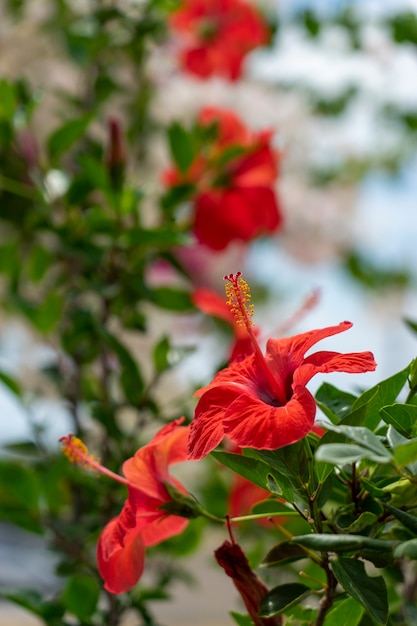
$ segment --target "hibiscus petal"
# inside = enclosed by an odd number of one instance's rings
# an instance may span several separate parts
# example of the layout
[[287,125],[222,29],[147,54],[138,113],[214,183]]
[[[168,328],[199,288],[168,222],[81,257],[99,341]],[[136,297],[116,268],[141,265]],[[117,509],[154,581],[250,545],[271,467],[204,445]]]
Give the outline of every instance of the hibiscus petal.
[[327,327],[322,329],[318,329],[299,334],[291,337],[278,339],[269,339],[266,348],[266,357],[268,364],[276,375],[283,376],[282,372],[294,371],[302,362],[307,351],[314,345],[321,340],[328,337],[345,331],[352,327],[352,322],[345,321],[335,326]]
[[169,423],[161,429],[148,444],[139,449],[135,455],[123,464],[123,472],[130,484],[143,494],[161,501],[167,501],[167,492],[163,481],[169,481],[168,469],[170,465],[187,460],[187,447],[189,427],[181,426],[183,419]]
[[189,520],[185,518],[173,515],[168,515],[163,512],[163,513],[160,517],[144,527],[141,533],[142,540],[147,547],[155,545],[169,538],[182,533],[188,525]]
[[202,396],[197,405],[195,411],[195,416],[191,424],[188,445],[188,458],[195,460],[201,459],[218,446],[222,440],[224,435],[222,420],[223,415],[228,406],[236,397],[236,395],[242,393],[242,389],[238,386],[232,387],[221,386],[210,389]]
[[[259,375],[256,368],[255,356],[251,353],[249,356],[237,362],[233,362],[227,367],[217,373],[211,383],[200,389],[195,393],[195,396],[200,397],[210,389],[222,386],[227,386],[232,385],[236,387],[241,387],[243,392],[248,387],[255,389]],[[236,393],[238,392],[236,388]]]
[[107,524],[100,536],[97,547],[97,559],[99,572],[105,582],[105,589],[110,592],[116,594],[125,592],[132,588],[138,581],[143,572],[145,553],[145,547],[140,534],[140,527],[136,527],[127,532],[124,536],[123,545],[120,541],[119,526],[119,520],[117,516]]
[[363,373],[369,371],[375,371],[376,365],[372,352],[348,353],[343,354],[335,352],[320,351],[309,356],[305,359],[302,365],[298,368],[294,374],[294,384],[306,384],[315,374],[320,373],[342,372],[349,373]]
[[297,386],[290,401],[283,407],[274,407],[264,402],[255,396],[243,394],[236,398],[226,411],[223,420],[224,433],[237,445],[243,448],[247,447],[270,450],[277,449],[295,442],[301,439],[310,432],[313,425],[316,411],[315,400],[309,391],[303,386]]

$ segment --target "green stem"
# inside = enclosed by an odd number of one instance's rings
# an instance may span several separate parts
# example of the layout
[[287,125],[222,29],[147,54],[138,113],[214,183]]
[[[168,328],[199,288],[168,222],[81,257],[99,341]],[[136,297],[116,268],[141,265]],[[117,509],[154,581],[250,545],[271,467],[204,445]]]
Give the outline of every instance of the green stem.
[[[285,512],[279,511],[281,512],[273,512],[256,514],[252,514],[240,516],[233,517],[229,518],[229,521],[238,523],[242,522],[278,517],[299,517],[298,512],[294,511],[289,511]],[[200,509],[200,515],[208,519],[217,523],[225,524],[227,519],[221,518],[209,512],[204,509]]]
[[232,517],[230,518],[230,522],[241,522],[261,519],[277,517],[299,517],[298,512],[294,511],[290,511],[286,512],[275,512],[255,514],[251,514],[242,516]]
[[414,396],[417,392],[417,387],[411,387],[409,392],[405,401],[405,404],[409,404]]

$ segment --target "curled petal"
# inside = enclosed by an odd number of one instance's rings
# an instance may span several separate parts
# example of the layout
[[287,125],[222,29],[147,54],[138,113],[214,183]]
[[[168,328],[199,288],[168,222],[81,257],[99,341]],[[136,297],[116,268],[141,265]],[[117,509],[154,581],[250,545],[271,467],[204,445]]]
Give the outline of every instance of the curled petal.
[[376,367],[376,363],[371,352],[350,353],[343,354],[335,352],[320,351],[309,356],[305,359],[303,363],[294,373],[294,383],[305,384],[317,373],[330,373],[334,372],[355,373],[364,373],[370,371],[374,371]]
[[275,375],[282,377],[284,367],[285,373],[292,372],[303,362],[305,354],[310,348],[323,339],[345,331],[352,327],[352,322],[344,321],[338,325],[310,331],[296,335],[292,337],[277,339],[269,339],[267,343],[266,352],[266,357],[268,364]]
[[185,461],[187,457],[187,446],[189,427],[181,426],[183,419],[169,423],[163,427],[148,444],[139,449],[135,455],[124,463],[123,472],[131,485],[147,496],[164,501],[167,499],[167,492],[163,481],[170,481],[168,470],[169,466],[175,463]]
[[121,544],[119,537],[119,522],[118,518],[113,518],[106,526],[100,536],[97,547],[97,557],[99,572],[105,582],[105,589],[112,593],[117,594],[124,593],[133,587],[138,581],[143,572],[145,553],[145,547],[141,537],[139,526],[131,529],[126,533]]

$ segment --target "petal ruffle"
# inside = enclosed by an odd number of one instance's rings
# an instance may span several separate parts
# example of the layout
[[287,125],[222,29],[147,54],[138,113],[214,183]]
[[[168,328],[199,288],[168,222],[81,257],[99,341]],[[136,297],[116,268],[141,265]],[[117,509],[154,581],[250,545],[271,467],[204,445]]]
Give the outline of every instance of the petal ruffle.
[[199,460],[205,456],[219,445],[223,438],[224,434],[222,422],[222,418],[228,406],[235,400],[236,396],[242,394],[242,390],[237,384],[234,388],[232,385],[230,387],[222,386],[216,386],[204,393],[197,405],[195,411],[195,416],[190,426],[190,433],[188,443],[188,458],[194,460]]
[[223,420],[224,433],[237,445],[242,448],[247,447],[258,449],[274,450],[298,441],[308,434],[313,426],[316,410],[315,400],[309,391],[304,386],[297,386],[291,399],[285,406],[275,407],[265,403],[255,396],[243,394],[236,398],[226,411]]

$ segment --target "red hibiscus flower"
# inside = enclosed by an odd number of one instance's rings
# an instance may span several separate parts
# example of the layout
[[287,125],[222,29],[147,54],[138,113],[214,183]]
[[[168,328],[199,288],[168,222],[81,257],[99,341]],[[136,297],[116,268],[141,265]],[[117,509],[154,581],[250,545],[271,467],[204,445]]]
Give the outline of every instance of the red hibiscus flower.
[[274,188],[278,172],[278,156],[271,146],[271,131],[253,132],[246,128],[241,121],[233,112],[213,107],[202,109],[199,118],[201,128],[216,127],[216,138],[204,147],[184,174],[175,169],[165,173],[164,181],[170,187],[187,183],[193,185],[195,189],[193,222],[192,228],[199,242],[214,250],[223,250],[233,241],[247,242],[262,234],[275,232],[283,222]]
[[225,435],[239,447],[272,450],[291,444],[303,438],[313,427],[316,410],[315,399],[307,389],[306,385],[315,374],[335,372],[360,373],[374,370],[376,366],[372,353],[368,352],[342,354],[337,352],[322,351],[305,356],[306,352],[320,340],[349,329],[353,325],[346,321],[334,326],[307,332],[287,338],[268,340],[265,355],[261,351],[251,326],[250,316],[253,312],[249,300],[249,288],[239,273],[227,277],[227,291],[232,312],[236,315],[238,322],[245,325],[254,346],[254,353],[220,371],[209,385],[199,390],[197,394],[200,398],[190,430],[189,445],[189,459],[200,459],[217,447]]
[[184,0],[180,6],[172,15],[170,21],[170,26],[179,37],[181,43],[180,62],[185,70],[203,79],[207,78],[213,75],[219,75],[233,81],[239,78],[242,72],[242,64],[247,53],[259,46],[266,44],[269,38],[269,30],[265,22],[255,8],[243,0]]
[[169,466],[175,463],[185,461],[187,456],[186,450],[189,427],[179,426],[183,420],[176,420],[162,428],[148,444],[138,450],[135,455],[123,464],[123,477],[113,473],[102,466],[92,457],[88,455],[88,451],[80,440],[70,435],[61,439],[64,453],[72,460],[105,474],[127,486],[128,496],[120,514],[109,522],[100,535],[97,548],[98,569],[105,582],[105,588],[112,593],[118,594],[128,591],[137,583],[143,571],[146,547],[154,545],[182,532],[188,524],[188,519],[167,513],[161,507],[172,499],[167,487],[169,485],[183,494],[187,493],[183,486],[175,479],[168,474]]

